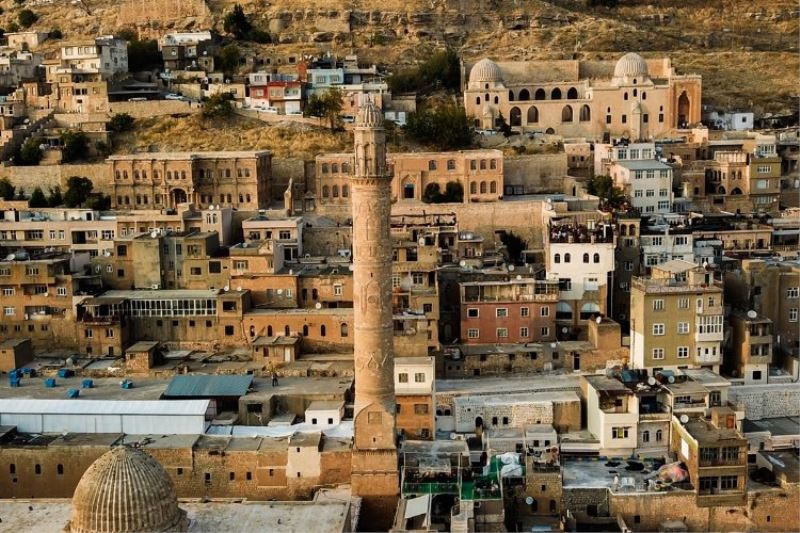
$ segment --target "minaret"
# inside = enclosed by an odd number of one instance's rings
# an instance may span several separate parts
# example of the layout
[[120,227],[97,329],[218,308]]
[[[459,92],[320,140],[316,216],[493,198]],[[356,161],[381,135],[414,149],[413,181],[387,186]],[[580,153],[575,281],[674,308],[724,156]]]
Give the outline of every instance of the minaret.
[[374,104],[369,103],[360,110],[355,123],[355,175],[351,178],[354,266],[354,334],[355,398],[354,417],[355,437],[352,467],[352,492],[363,499],[363,515],[368,521],[366,527],[389,526],[394,515],[394,507],[399,490],[399,479],[396,446],[392,300],[391,285],[392,263],[392,245],[390,235],[391,179],[386,170],[385,136],[382,113]]

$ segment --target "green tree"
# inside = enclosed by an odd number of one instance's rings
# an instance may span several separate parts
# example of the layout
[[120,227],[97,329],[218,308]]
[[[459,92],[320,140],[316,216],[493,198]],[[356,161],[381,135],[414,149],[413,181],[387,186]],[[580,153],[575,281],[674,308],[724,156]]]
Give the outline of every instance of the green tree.
[[43,157],[43,153],[40,147],[41,141],[39,138],[31,138],[24,142],[15,158],[15,163],[22,166],[37,166]]
[[32,10],[28,9],[24,9],[19,12],[18,17],[18,22],[21,27],[27,28],[34,24],[39,18]]
[[248,18],[240,4],[236,4],[231,12],[226,14],[223,20],[223,28],[225,32],[233,35],[238,39],[243,39],[249,34],[252,29],[252,26]]
[[28,201],[29,207],[34,208],[49,207],[48,201],[43,192],[41,188],[37,186],[34,188]]
[[110,131],[117,133],[125,132],[133,129],[134,123],[134,118],[130,115],[126,113],[116,113],[109,121],[107,126]]
[[58,186],[49,189],[49,194],[47,199],[49,207],[57,207],[62,205],[64,201],[62,195],[60,186]]
[[54,28],[48,33],[48,38],[54,40],[58,40],[63,39],[63,33],[60,29],[56,28]]
[[93,189],[93,183],[89,178],[76,176],[70,176],[67,181],[67,189],[64,195],[64,203],[68,208],[81,207],[88,201]]
[[501,112],[496,120],[496,127],[506,138],[510,137],[513,133],[511,126],[507,123],[504,117]]
[[7,200],[13,200],[15,196],[15,186],[10,182],[9,178],[5,177],[0,180],[0,198]]
[[107,210],[110,208],[111,202],[110,196],[102,194],[91,194],[86,200],[86,207],[90,209],[101,211]]
[[228,119],[233,115],[234,109],[232,104],[233,96],[231,93],[218,93],[209,97],[204,101],[202,113],[202,117],[206,119],[210,119],[214,118],[219,119]]
[[458,55],[450,48],[432,53],[423,63],[415,67],[397,72],[389,77],[387,81],[392,92],[427,92],[432,90],[443,89],[453,91],[458,91],[460,87],[460,64]]
[[464,194],[464,189],[461,183],[457,181],[450,181],[446,184],[444,196],[446,202],[455,203],[459,203],[463,202]]
[[89,138],[85,133],[80,131],[67,131],[61,134],[61,141],[63,145],[62,150],[62,163],[68,163],[88,159]]
[[439,108],[409,114],[405,128],[406,133],[419,142],[437,147],[441,150],[453,150],[467,147],[472,144],[473,131],[463,107],[452,104],[448,104]]
[[234,44],[229,44],[220,51],[219,61],[220,69],[228,75],[235,73],[239,66],[241,55],[239,48]]
[[128,70],[132,72],[149,71],[163,68],[163,58],[159,50],[157,41],[152,39],[141,41],[136,38],[128,41]]
[[503,231],[500,235],[501,241],[505,246],[510,260],[514,262],[521,262],[522,253],[527,247],[527,242],[512,232],[507,232]]
[[330,129],[333,131],[340,120],[340,114],[343,107],[342,98],[342,94],[336,87],[329,87],[323,94],[321,98],[323,106],[323,116],[328,120]]
[[604,204],[614,208],[620,208],[625,201],[625,196],[623,191],[618,187],[614,186],[613,177],[606,175],[599,175],[591,178],[586,182],[586,188],[588,193],[599,197]]
[[303,110],[304,117],[316,117],[321,119],[324,115],[324,104],[322,98],[316,94],[312,94],[307,100]]
[[439,183],[432,182],[427,185],[423,193],[422,201],[426,203],[440,203],[442,196]]

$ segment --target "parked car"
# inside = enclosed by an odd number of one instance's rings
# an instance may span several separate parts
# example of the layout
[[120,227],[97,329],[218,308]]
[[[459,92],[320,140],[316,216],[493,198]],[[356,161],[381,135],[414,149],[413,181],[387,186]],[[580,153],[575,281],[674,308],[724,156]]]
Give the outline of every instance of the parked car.
[[180,101],[185,99],[182,95],[175,93],[169,93],[164,96],[165,101],[166,100],[178,100]]
[[132,97],[134,98],[129,98],[128,101],[133,102],[143,101],[147,101],[147,98],[143,97]]
[[343,115],[341,118],[344,123],[354,123],[355,121],[355,117],[351,115]]

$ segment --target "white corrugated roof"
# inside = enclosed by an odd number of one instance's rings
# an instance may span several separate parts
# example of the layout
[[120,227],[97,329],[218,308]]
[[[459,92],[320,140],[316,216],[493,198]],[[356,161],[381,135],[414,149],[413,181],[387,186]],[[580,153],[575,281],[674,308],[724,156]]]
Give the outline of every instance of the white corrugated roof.
[[102,415],[106,414],[123,415],[205,415],[211,400],[172,400],[166,401],[106,400],[92,400],[70,399],[59,400],[43,399],[0,399],[0,414],[69,414]]

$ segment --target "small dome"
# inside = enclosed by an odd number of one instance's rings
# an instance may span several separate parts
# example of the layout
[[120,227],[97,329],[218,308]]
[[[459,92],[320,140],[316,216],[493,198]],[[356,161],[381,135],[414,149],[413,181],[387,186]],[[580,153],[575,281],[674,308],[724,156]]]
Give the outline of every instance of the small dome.
[[379,128],[383,126],[383,115],[380,109],[375,104],[370,101],[360,109],[356,118],[355,125],[356,127]]
[[614,72],[614,78],[646,78],[648,75],[648,69],[646,61],[640,55],[631,52],[624,55],[616,64]]
[[186,515],[178,506],[175,487],[165,469],[145,451],[125,446],[120,446],[111,449],[95,461],[83,475],[74,492],[70,528],[71,533],[121,533],[183,531],[187,529]]
[[470,71],[469,82],[491,82],[502,81],[502,77],[501,72],[496,63],[489,59],[485,58],[475,64]]

